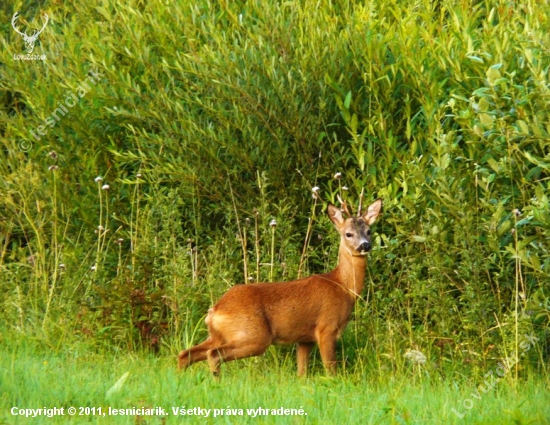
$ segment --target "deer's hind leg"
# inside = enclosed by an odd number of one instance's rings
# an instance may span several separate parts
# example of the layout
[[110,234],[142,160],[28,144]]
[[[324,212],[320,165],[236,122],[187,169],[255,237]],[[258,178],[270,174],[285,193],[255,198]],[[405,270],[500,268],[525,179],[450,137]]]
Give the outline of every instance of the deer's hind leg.
[[251,341],[247,342],[239,341],[222,345],[211,349],[207,351],[207,358],[210,369],[214,376],[218,376],[220,372],[220,365],[221,361],[230,361],[250,357],[258,356],[264,353],[269,346],[271,342],[270,340],[265,340],[263,341]]
[[267,322],[264,318],[253,315],[233,317],[219,312],[212,315],[209,325],[210,334],[223,343],[213,345],[207,352],[207,359],[211,371],[215,376],[219,375],[221,361],[229,361],[256,356],[263,354],[272,342],[272,334]]
[[185,369],[190,365],[196,362],[203,361],[207,359],[207,352],[213,347],[213,341],[210,337],[203,342],[187,350],[182,350],[178,356],[178,370]]

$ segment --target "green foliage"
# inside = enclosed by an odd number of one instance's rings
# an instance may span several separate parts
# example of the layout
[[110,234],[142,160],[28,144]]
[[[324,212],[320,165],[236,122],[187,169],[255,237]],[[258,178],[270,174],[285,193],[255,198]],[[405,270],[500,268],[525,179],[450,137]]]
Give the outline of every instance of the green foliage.
[[[541,340],[528,359],[543,370],[548,357],[549,329],[550,222],[548,192],[550,178],[549,31],[550,7],[538,3],[431,1],[351,3],[341,1],[301,2],[186,2],[168,5],[159,1],[120,3],[104,0],[95,4],[47,4],[40,10],[29,3],[23,8],[29,27],[36,25],[40,11],[51,17],[35,48],[47,61],[14,60],[25,46],[9,24],[15,9],[4,5],[0,15],[4,31],[0,73],[1,200],[0,315],[16,332],[35,335],[51,346],[76,338],[107,346],[177,350],[204,335],[201,319],[209,306],[231,285],[245,281],[286,280],[333,267],[338,243],[322,209],[341,193],[355,205],[363,188],[368,201],[381,196],[386,210],[376,229],[379,248],[370,255],[368,287],[343,340],[343,354],[382,370],[406,370],[402,354],[409,348],[421,349],[437,362],[440,373],[456,373],[449,360],[471,366],[474,376],[518,347],[521,334],[535,332]],[[313,186],[320,186],[319,199],[311,199]],[[72,94],[79,100],[73,107],[66,103]]]

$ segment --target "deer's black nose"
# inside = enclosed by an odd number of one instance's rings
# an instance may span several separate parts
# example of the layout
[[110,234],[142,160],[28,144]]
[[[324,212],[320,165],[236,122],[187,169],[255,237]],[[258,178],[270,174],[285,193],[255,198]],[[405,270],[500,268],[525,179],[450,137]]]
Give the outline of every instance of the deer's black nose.
[[371,247],[371,244],[368,242],[364,242],[359,246],[358,251],[361,252],[366,252],[370,251]]

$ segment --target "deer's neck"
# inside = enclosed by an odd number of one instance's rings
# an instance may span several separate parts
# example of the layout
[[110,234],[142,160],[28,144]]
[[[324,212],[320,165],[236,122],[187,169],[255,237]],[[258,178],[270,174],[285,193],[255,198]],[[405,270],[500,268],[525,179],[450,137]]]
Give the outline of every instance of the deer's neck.
[[355,256],[344,247],[341,246],[339,252],[339,260],[338,265],[333,272],[336,279],[353,297],[358,297],[364,288],[364,284],[366,264],[366,256]]

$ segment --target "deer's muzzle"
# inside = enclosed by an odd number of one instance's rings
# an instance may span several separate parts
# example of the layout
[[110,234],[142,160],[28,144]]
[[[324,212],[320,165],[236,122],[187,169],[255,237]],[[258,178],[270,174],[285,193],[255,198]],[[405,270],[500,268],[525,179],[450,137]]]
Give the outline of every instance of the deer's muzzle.
[[371,249],[371,244],[368,242],[363,242],[357,249],[358,252],[362,253],[366,253],[370,251]]

